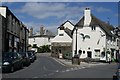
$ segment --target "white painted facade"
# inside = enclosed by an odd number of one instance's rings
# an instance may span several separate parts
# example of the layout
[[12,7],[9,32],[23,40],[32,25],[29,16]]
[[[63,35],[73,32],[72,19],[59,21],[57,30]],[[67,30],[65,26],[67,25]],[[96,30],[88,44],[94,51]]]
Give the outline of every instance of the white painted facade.
[[[72,43],[72,39],[64,30],[60,30],[60,28],[58,28],[58,33],[55,37],[55,38],[52,39],[52,43],[55,42],[63,42],[68,43],[66,42],[71,43]],[[69,28],[67,29],[73,30],[74,26],[68,21],[66,21],[63,26],[65,28]]]
[[6,18],[6,7],[0,7],[0,14]]
[[[64,30],[59,30],[59,32],[57,36],[54,36],[56,37],[52,39],[52,43],[55,42],[59,42],[57,43],[62,42],[63,42],[67,43],[65,42],[72,43],[72,39],[69,35],[68,36]],[[62,35],[64,36],[59,36]]]
[[[107,60],[107,56],[108,56],[105,52],[104,57],[102,52],[109,50],[109,52],[111,48],[116,49],[116,45],[117,45],[115,40],[114,40],[112,36],[112,39],[110,35],[109,37],[104,30],[99,26],[95,26],[95,30],[92,30],[90,26],[89,26],[91,22],[91,14],[90,10],[85,10],[84,13],[84,18],[85,16],[84,21],[84,26],[81,28],[78,27],[77,34],[77,54],[78,54],[80,58],[85,58],[90,57],[94,59]],[[72,51],[73,55],[72,56],[74,57],[76,49],[76,30],[74,30],[73,35],[73,47]],[[83,36],[81,34],[87,35],[91,38],[87,38],[83,39]],[[79,50],[83,51],[81,52],[83,53],[79,54]],[[89,53],[90,51],[91,53]],[[89,55],[91,54],[91,56]]]
[[48,38],[50,37],[43,37],[37,36],[39,37],[35,37],[29,38],[29,45],[30,43],[33,47],[33,44],[37,44],[38,47],[45,45],[51,45],[51,39],[52,41],[53,37]]

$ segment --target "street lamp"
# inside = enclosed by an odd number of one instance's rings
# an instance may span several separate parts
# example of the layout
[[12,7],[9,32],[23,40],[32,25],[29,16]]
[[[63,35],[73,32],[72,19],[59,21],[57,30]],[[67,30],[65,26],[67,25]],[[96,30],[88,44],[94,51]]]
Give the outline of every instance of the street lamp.
[[78,29],[76,25],[76,46],[75,55],[73,56],[77,55],[77,33]]
[[79,57],[77,53],[77,35],[78,27],[79,26],[75,25],[76,35],[76,42],[75,47],[76,45],[75,49],[75,53],[73,58],[72,59],[72,64],[75,64],[80,65]]

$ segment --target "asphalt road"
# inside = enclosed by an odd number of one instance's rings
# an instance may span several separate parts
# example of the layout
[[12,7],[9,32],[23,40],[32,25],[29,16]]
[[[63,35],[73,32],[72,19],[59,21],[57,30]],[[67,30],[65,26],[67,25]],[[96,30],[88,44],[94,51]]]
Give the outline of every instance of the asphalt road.
[[112,77],[116,70],[117,66],[117,64],[113,63],[111,64],[91,67],[75,68],[77,67],[69,67],[62,65],[53,59],[45,55],[37,55],[37,60],[28,67],[26,67],[23,69],[16,71],[13,73],[6,73],[2,74],[2,77],[5,78],[112,78]]

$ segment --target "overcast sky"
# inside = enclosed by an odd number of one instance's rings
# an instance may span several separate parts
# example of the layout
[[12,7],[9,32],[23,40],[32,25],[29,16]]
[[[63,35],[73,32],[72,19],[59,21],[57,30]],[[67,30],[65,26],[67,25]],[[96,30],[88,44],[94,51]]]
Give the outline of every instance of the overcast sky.
[[116,2],[53,2],[44,2],[46,3],[40,2],[8,2],[3,2],[2,5],[4,6],[8,6],[8,7],[15,15],[21,21],[28,27],[33,27],[35,31],[38,31],[40,26],[42,25],[46,27],[44,28],[51,30],[51,31],[56,33],[57,31],[57,27],[58,27],[64,22],[67,20],[71,21],[74,25],[75,24],[80,20],[83,15],[84,10],[87,6],[88,7],[91,9],[92,14],[103,21],[107,22],[109,17],[110,21],[110,22],[113,26],[117,26],[118,24],[118,3]]

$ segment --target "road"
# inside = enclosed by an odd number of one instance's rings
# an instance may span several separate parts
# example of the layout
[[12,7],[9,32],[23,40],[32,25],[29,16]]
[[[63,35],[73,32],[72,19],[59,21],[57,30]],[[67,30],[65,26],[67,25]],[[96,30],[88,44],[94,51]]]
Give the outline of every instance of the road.
[[2,77],[5,78],[112,78],[112,76],[115,72],[117,67],[117,64],[114,63],[106,65],[102,65],[90,67],[76,68],[78,67],[70,67],[62,65],[50,57],[45,55],[37,55],[37,60],[28,67],[26,67],[23,69],[16,71],[13,73],[6,73],[2,74]]

